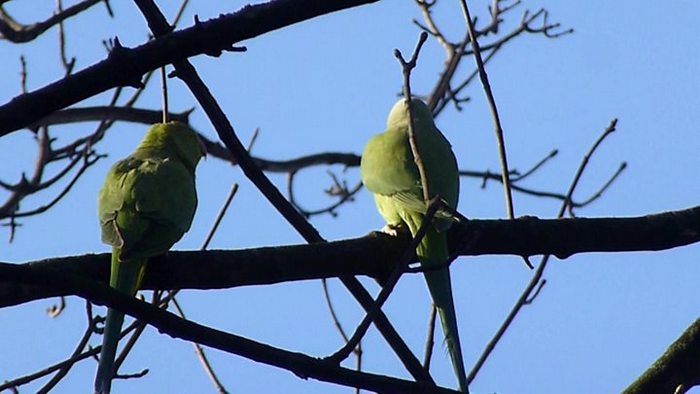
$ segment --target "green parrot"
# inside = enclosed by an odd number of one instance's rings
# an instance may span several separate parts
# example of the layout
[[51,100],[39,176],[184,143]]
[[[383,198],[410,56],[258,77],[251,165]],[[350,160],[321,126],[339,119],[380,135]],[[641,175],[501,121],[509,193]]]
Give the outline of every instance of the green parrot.
[[[387,121],[387,130],[382,134],[376,135],[368,143],[361,157],[361,177],[366,188],[373,193],[378,210],[388,224],[384,230],[395,235],[397,227],[407,226],[414,237],[422,223],[427,207],[423,197],[421,178],[409,142],[409,118],[407,102],[402,98],[393,106]],[[425,172],[431,199],[438,194],[452,209],[457,207],[459,189],[459,180],[457,163],[450,144],[434,123],[431,111],[422,100],[414,98],[411,102],[414,134]],[[428,270],[424,273],[428,288],[439,314],[447,348],[462,392],[468,391],[452,293],[450,275],[448,267]],[[416,249],[417,256],[424,268],[428,268],[446,264],[449,257],[445,231],[454,219],[445,212],[438,212],[435,220]]]
[[[151,127],[133,154],[112,166],[99,193],[98,210],[102,241],[112,247],[110,286],[120,291],[133,296],[140,287],[148,258],[166,253],[190,228],[197,205],[195,182],[195,168],[205,152],[195,132],[186,125],[178,122],[170,122],[163,124],[156,124]],[[106,394],[110,392],[112,378],[115,373],[113,366],[124,314],[109,308],[104,326],[103,341],[95,383],[95,393]]]

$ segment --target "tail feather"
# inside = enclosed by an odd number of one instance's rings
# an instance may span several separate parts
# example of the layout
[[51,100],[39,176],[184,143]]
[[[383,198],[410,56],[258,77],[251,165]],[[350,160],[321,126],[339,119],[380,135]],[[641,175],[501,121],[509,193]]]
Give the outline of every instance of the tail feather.
[[454,372],[458,380],[460,391],[464,393],[468,392],[464,361],[461,350],[461,344],[458,331],[455,311],[453,303],[449,301],[449,305],[443,306],[436,305],[445,339],[445,343],[452,362]]
[[[453,300],[449,268],[445,267],[437,269],[424,271],[424,274],[428,288],[439,315],[447,349],[451,359],[454,371],[458,381],[460,392],[468,393],[468,387],[457,324],[456,313]],[[416,250],[417,255],[424,269],[446,264],[449,257],[447,242],[445,233],[439,233],[433,226],[426,233]],[[411,233],[415,235],[420,225],[420,221],[414,220],[408,223]]]
[[[95,394],[109,394],[111,390],[111,384],[112,378],[116,372],[114,369],[114,362],[119,339],[124,319],[124,314],[120,311],[109,308],[107,314],[104,326],[103,340],[99,360],[94,386],[95,390]],[[146,260],[132,261],[119,261],[119,250],[115,248],[112,254],[112,265],[110,282],[110,286],[118,290],[128,294],[133,295],[139,287],[145,270]]]
[[122,325],[124,320],[124,314],[116,310],[109,309],[106,318],[104,328],[102,348],[100,354],[98,368],[95,380],[95,394],[108,394],[111,390],[111,381],[115,372],[113,369],[116,352]]

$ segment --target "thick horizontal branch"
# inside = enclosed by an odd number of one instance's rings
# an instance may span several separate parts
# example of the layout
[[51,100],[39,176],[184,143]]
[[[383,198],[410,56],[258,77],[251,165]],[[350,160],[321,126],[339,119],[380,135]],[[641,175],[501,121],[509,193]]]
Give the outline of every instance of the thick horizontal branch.
[[644,394],[667,393],[684,393],[692,387],[700,384],[700,319],[697,319],[642,376],[625,390],[622,394]]
[[[393,237],[380,233],[373,233],[365,237],[326,243],[225,251],[170,252],[167,256],[153,259],[149,264],[142,289],[217,289],[354,275],[362,275],[382,279],[388,275],[410,241],[408,236]],[[459,250],[462,256],[495,255],[527,256],[551,254],[564,258],[577,253],[602,252],[658,251],[700,242],[700,206],[689,209],[639,217],[612,218],[538,219],[531,216],[512,220],[473,220],[453,226],[449,234],[453,250]],[[97,281],[108,282],[110,254],[100,254],[47,259],[21,265],[36,272],[67,272]],[[73,294],[72,292],[16,283],[6,280],[3,271],[17,266],[17,264],[0,264],[0,308],[53,296]]]
[[194,26],[171,33],[134,48],[121,47],[115,40],[115,46],[105,60],[35,91],[18,96],[0,107],[0,137],[33,123],[57,110],[64,108],[117,86],[140,86],[142,74],[193,56],[204,54],[217,56],[223,51],[233,50],[234,44],[296,23],[336,11],[374,2],[378,0],[275,0],[267,3],[246,6],[236,13],[223,15],[205,22],[196,22]]
[[[252,285],[262,285],[345,275],[358,275],[377,276],[382,274],[382,266],[387,267],[386,261],[391,261],[395,251],[401,247],[401,241],[382,234],[372,235],[361,238],[338,242],[226,251],[222,250],[204,251],[171,251],[165,256],[150,260],[142,289],[219,289]],[[38,272],[67,272],[107,284],[109,275],[110,253],[88,255],[54,258],[21,265]],[[48,288],[19,285],[8,281],[0,281],[0,307],[53,296],[74,294]],[[0,278],[4,278],[3,269],[16,264],[0,264]]]
[[352,387],[356,387],[379,393],[455,393],[455,391],[435,386],[426,382],[414,382],[370,373],[351,370],[333,363],[299,353],[280,349],[236,335],[201,325],[181,318],[171,313],[102,285],[65,272],[47,272],[37,271],[30,267],[13,266],[3,270],[3,277],[15,282],[42,287],[54,288],[58,291],[74,291],[80,296],[97,304],[106,305],[124,312],[155,327],[161,332],[173,337],[197,343],[244,357],[254,361],[285,369],[304,379],[310,378]]

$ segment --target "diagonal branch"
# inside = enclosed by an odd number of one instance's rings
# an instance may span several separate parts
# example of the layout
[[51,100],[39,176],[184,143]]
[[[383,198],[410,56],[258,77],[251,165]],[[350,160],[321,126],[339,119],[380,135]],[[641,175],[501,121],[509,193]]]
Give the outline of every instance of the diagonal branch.
[[692,387],[700,384],[700,338],[700,319],[696,319],[686,330],[649,369],[625,390],[622,394],[684,393]]
[[85,0],[60,11],[43,21],[27,25],[23,25],[17,22],[0,6],[0,38],[5,39],[14,43],[25,43],[33,40],[52,27],[80,13],[96,4],[106,0]]
[[[192,65],[186,59],[174,63],[178,77],[182,79],[199,102],[214,126],[220,138],[236,159],[242,171],[280,213],[308,243],[321,243],[325,241],[318,232],[293,206],[255,164],[233,129],[231,124],[218,104]],[[417,359],[383,313],[378,313],[375,322],[377,328],[416,380],[430,380],[430,376],[424,370]],[[156,36],[167,34],[171,29],[165,18],[152,0],[135,0],[139,8],[147,19],[150,27]],[[366,311],[371,307],[374,301],[371,296],[355,276],[339,276],[341,281]],[[279,0],[267,4],[288,3],[294,3],[290,0]],[[301,13],[297,9],[287,11]]]

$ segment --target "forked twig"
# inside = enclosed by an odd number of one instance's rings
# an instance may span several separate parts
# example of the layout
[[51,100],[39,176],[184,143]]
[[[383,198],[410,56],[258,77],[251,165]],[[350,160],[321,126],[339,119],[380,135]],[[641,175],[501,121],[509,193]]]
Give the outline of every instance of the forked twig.
[[[533,290],[538,294],[544,284],[540,284],[543,274],[551,255],[544,255],[527,286],[523,291],[499,328],[487,345],[467,377],[468,382],[471,383],[478,373],[494,349],[524,305],[531,303],[533,299]],[[562,218],[590,158],[594,153],[606,137],[610,135],[615,129],[618,120],[614,118],[602,134],[596,141],[584,157],[571,183],[565,198],[558,213],[557,218]]]
[[410,78],[411,72],[416,66],[417,59],[421,49],[428,37],[427,32],[421,32],[414,51],[409,61],[406,61],[398,49],[394,49],[394,55],[400,63],[402,68],[403,80],[403,92],[409,117],[408,128],[408,132],[409,142],[414,161],[419,171],[424,203],[427,205],[431,197],[429,180],[427,175],[416,139],[415,134],[414,115],[411,103],[412,97],[410,82]]

